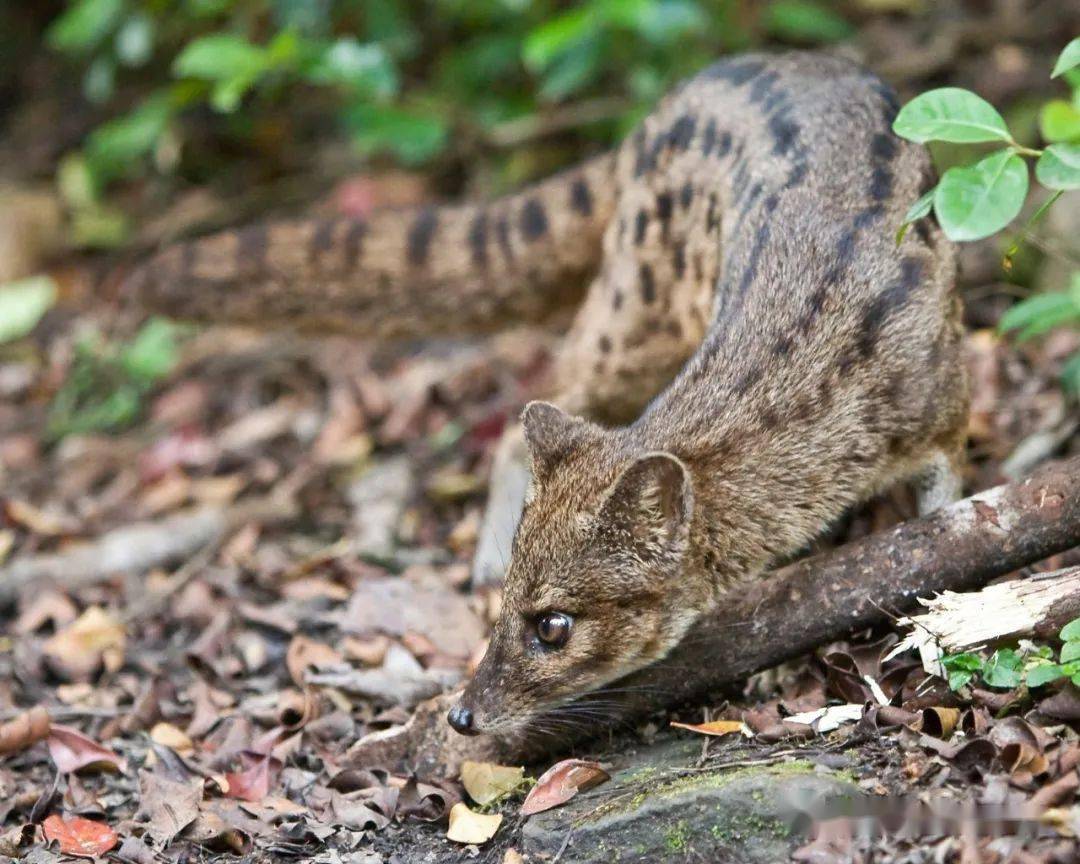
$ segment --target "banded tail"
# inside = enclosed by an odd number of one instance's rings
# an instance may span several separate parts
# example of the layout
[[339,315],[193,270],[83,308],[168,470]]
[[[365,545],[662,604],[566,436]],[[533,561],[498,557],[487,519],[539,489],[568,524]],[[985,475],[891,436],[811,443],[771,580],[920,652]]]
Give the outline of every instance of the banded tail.
[[377,212],[368,221],[344,218],[258,224],[170,246],[139,267],[125,283],[124,296],[144,307],[182,319],[235,322],[382,337],[412,337],[435,333],[484,332],[514,321],[538,321],[581,296],[600,259],[603,232],[615,205],[614,156],[608,153],[516,194],[481,205],[439,206]]

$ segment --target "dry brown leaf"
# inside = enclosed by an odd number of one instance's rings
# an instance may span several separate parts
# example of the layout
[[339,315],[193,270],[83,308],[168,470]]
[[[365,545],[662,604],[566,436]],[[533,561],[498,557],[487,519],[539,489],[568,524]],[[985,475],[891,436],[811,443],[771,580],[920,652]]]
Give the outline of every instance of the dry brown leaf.
[[524,860],[520,853],[514,848],[506,849],[502,864],[524,864]]
[[54,635],[43,644],[42,649],[51,666],[59,673],[72,680],[88,679],[104,664],[111,672],[119,669],[123,662],[126,638],[123,624],[101,607],[91,606],[69,626]]
[[159,847],[164,847],[178,834],[195,821],[199,814],[199,804],[203,796],[203,781],[201,777],[195,777],[184,780],[175,780],[156,770],[154,772],[142,771],[139,776],[139,808],[147,817],[146,831]]
[[936,706],[923,709],[921,715],[920,731],[943,740],[951,738],[961,718],[960,709]]
[[51,726],[49,714],[44,707],[38,706],[0,725],[0,755],[23,750],[44,739],[48,736]]
[[187,734],[171,723],[159,722],[150,730],[150,736],[153,741],[185,755],[193,751],[193,742]]
[[568,801],[578,793],[606,782],[611,777],[598,763],[576,759],[567,759],[555,764],[542,775],[526,798],[520,811],[522,815],[532,815],[560,805]]
[[719,720],[698,724],[690,724],[672,721],[670,726],[684,729],[705,735],[719,737],[734,733],[746,732],[750,731],[742,721],[730,720]]
[[501,824],[504,817],[500,814],[487,815],[478,813],[471,810],[463,803],[459,802],[452,807],[449,816],[449,825],[446,836],[450,840],[465,844],[483,844],[494,836]]
[[297,635],[291,640],[286,655],[286,666],[293,681],[297,686],[303,688],[305,684],[305,672],[309,667],[332,666],[343,662],[343,657],[340,653],[328,645],[313,640],[301,635]]
[[117,845],[118,837],[114,830],[103,823],[80,817],[65,819],[58,815],[54,814],[46,818],[42,826],[44,835],[48,842],[58,842],[62,852],[75,857],[96,858],[103,856]]
[[252,802],[259,802],[268,795],[271,783],[271,767],[272,757],[265,756],[255,761],[243,771],[235,773],[226,773],[225,778],[228,788],[226,794],[230,797]]
[[113,751],[103,746],[74,728],[57,724],[53,724],[47,739],[50,755],[60,773],[73,773],[85,769],[126,771],[126,762]]
[[466,761],[461,764],[460,778],[470,798],[479,805],[485,805],[512,792],[520,786],[524,779],[524,768],[506,766],[485,762]]
[[76,528],[63,518],[55,514],[47,512],[25,501],[14,499],[8,499],[3,506],[4,514],[9,521],[24,528],[32,533],[44,536],[58,536]]

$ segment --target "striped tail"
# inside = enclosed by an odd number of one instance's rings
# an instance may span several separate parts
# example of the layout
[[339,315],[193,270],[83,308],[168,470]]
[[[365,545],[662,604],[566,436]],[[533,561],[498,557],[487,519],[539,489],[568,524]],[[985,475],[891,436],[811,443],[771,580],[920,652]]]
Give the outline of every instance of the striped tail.
[[369,219],[299,220],[249,226],[168,247],[141,266],[124,282],[124,299],[180,319],[245,323],[389,338],[489,331],[511,322],[539,321],[580,298],[600,260],[603,231],[614,208],[613,155],[607,154],[515,194],[483,205],[439,206],[378,212]]

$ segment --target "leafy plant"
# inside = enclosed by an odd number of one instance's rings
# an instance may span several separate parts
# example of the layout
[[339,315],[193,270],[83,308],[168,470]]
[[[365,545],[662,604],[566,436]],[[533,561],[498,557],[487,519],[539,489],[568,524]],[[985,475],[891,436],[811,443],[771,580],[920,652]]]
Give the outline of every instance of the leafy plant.
[[[1080,36],[1069,43],[1057,59],[1051,77],[1064,79],[1072,87],[1072,101],[1054,100],[1042,107],[1039,129],[1048,146],[1040,150],[1019,144],[996,108],[976,94],[960,88],[943,87],[920,95],[905,105],[894,120],[894,131],[900,136],[919,143],[938,141],[959,144],[1004,144],[972,165],[952,167],[945,171],[938,185],[912,204],[896,237],[899,242],[910,225],[933,212],[946,235],[954,241],[970,241],[989,237],[1007,227],[1023,209],[1029,190],[1028,159],[1034,159],[1035,179],[1051,193],[1024,226],[1029,228],[1066,192],[1080,190]],[[1032,338],[1059,326],[1080,324],[1080,274],[1073,274],[1069,290],[1039,294],[1022,301],[1007,312],[1000,325],[1003,332],[1015,331],[1021,340]],[[1061,374],[1065,388],[1080,394],[1080,352],[1068,360]],[[1007,262],[1018,245],[1015,241],[1006,257]]]
[[70,372],[50,407],[47,428],[47,436],[54,441],[71,434],[118,431],[135,422],[141,414],[144,398],[151,388],[170,373],[178,360],[178,327],[162,319],[150,319],[129,343],[121,345],[107,343],[94,334],[77,343]]
[[1063,643],[1057,658],[1049,646],[1024,643],[1022,650],[1007,648],[998,649],[985,659],[978,653],[966,652],[943,656],[942,661],[951,690],[958,690],[978,680],[987,686],[1002,689],[1012,689],[1023,684],[1030,688],[1040,687],[1067,678],[1080,687],[1080,617],[1067,624],[1060,632],[1060,639]]

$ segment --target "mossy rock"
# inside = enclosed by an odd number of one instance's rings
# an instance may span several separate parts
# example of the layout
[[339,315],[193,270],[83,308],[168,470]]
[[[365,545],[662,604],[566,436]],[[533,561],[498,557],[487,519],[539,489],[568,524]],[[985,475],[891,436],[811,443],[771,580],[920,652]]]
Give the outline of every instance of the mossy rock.
[[600,864],[702,860],[724,864],[767,864],[787,860],[792,850],[806,842],[808,824],[796,814],[810,800],[834,799],[861,794],[844,776],[822,773],[807,761],[783,762],[766,766],[678,774],[692,764],[701,744],[676,741],[652,747],[634,756],[629,765],[615,773],[611,782],[580,796],[562,808],[532,817],[524,828],[524,850],[539,861],[554,859],[570,832],[570,839],[559,861],[569,864]]

